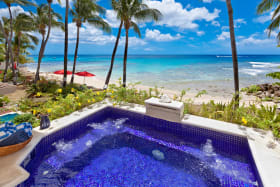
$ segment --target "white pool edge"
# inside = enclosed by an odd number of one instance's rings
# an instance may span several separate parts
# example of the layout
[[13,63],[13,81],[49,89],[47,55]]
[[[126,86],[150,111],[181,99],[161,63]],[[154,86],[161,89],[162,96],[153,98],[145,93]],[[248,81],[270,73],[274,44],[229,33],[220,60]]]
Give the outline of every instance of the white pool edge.
[[[185,118],[181,122],[186,125],[191,125],[232,135],[246,137],[259,174],[264,186],[271,187],[276,187],[280,186],[280,181],[278,175],[280,168],[280,147],[277,141],[276,144],[277,146],[274,150],[267,148],[266,143],[271,138],[270,133],[263,138],[257,136],[261,136],[251,128],[244,127],[234,124],[191,115],[185,115]],[[112,106],[112,104],[108,102],[100,102],[92,105],[79,111],[77,111],[69,115],[58,119],[51,122],[51,127],[44,130],[40,130],[39,127],[33,129],[33,139],[25,148],[13,154],[4,157],[0,157],[0,165],[2,166],[0,169],[0,186],[9,187],[18,185],[29,177],[29,173],[19,166],[41,140],[43,138],[58,131],[59,130],[68,126],[107,107]],[[133,104],[129,104],[126,106],[114,106],[114,107],[142,114],[145,114],[145,110],[144,106]],[[9,176],[7,171],[16,171],[17,175]],[[261,153],[265,151],[265,154]],[[1,180],[5,178],[7,180]]]

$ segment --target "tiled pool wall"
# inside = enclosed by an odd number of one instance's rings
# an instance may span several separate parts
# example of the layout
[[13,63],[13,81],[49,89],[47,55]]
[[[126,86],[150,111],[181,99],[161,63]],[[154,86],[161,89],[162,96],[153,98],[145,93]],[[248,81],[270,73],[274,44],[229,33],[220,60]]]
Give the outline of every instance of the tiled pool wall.
[[[31,172],[31,168],[28,168],[28,164],[31,159],[36,163],[40,163],[35,161],[43,158],[46,152],[50,152],[53,148],[52,144],[57,141],[63,138],[65,141],[70,140],[74,138],[79,134],[84,131],[88,128],[87,124],[92,123],[98,123],[102,121],[107,118],[115,119],[120,118],[128,118],[127,123],[132,124],[135,126],[150,128],[152,128],[158,131],[163,132],[170,133],[183,138],[186,140],[190,140],[196,144],[204,144],[207,139],[211,139],[213,145],[216,149],[230,154],[235,153],[245,155],[247,155],[247,162],[250,163],[254,170],[255,176],[257,179],[259,186],[263,186],[249,146],[247,138],[243,137],[219,132],[195,126],[189,125],[173,122],[166,121],[161,119],[151,117],[143,114],[137,113],[122,109],[110,107],[105,107],[107,108],[101,110],[70,125],[58,131],[43,138],[39,143],[22,163],[21,166]],[[34,167],[33,163],[31,167]]]

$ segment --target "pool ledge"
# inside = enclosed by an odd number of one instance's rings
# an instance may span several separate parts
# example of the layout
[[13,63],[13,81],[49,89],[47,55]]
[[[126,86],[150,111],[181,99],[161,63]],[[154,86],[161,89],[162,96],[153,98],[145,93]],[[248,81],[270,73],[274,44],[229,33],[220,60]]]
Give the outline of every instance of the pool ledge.
[[[249,128],[230,123],[210,119],[191,115],[185,115],[182,123],[186,125],[191,125],[238,136],[247,137],[253,157],[264,186],[267,187],[279,187],[280,185],[279,175],[280,167],[280,146],[279,142],[275,140],[271,132],[257,129]],[[44,137],[72,124],[74,122],[82,119],[112,105],[109,101],[105,102],[97,103],[90,106],[79,111],[77,111],[69,115],[51,122],[51,127],[45,130],[39,130],[39,127],[33,129],[33,139],[25,148],[13,154],[4,157],[0,157],[0,186],[9,187],[18,185],[29,177],[29,173],[19,166],[40,141]],[[122,106],[115,106],[115,107],[134,112],[145,114],[145,110],[144,106],[133,104],[129,104]]]

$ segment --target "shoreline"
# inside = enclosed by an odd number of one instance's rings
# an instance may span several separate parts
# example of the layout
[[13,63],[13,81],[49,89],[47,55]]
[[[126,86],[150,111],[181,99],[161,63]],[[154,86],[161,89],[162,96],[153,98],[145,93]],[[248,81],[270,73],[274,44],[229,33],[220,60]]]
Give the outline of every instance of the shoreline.
[[[186,89],[186,94],[183,98],[183,100],[187,100],[191,99],[194,105],[199,105],[210,102],[212,99],[216,103],[228,103],[231,101],[233,93],[233,84],[232,87],[229,83],[228,88],[230,89],[220,88],[220,89],[216,86],[212,86],[207,83],[200,84],[200,85],[195,82],[196,88],[192,88],[188,91]],[[247,95],[241,92],[241,100],[240,104],[247,106],[251,104],[255,104],[259,105],[261,103],[267,106],[272,106],[276,104],[272,102],[260,102],[257,97]],[[102,89],[104,85],[105,79],[97,76],[93,77],[85,77],[85,83],[87,86],[91,86],[97,89]],[[158,87],[161,93],[166,94],[172,99],[175,95],[179,96],[181,93],[181,91],[174,89],[170,90],[172,89]],[[62,81],[62,75],[57,75],[50,72],[40,72],[40,76],[44,77],[47,79],[51,79],[59,81]],[[30,71],[27,67],[21,67],[20,69],[21,73],[31,76],[35,76],[35,72]],[[148,91],[150,88],[154,88],[154,86],[139,84],[134,86],[140,90],[144,90]],[[75,76],[74,83],[79,84],[84,84],[84,77]],[[197,87],[202,87],[207,93],[200,96],[201,97],[196,97],[200,90],[198,90]],[[71,75],[67,75],[67,82],[70,82]],[[110,82],[111,84],[115,83],[116,84],[118,80],[111,80]],[[216,92],[208,89],[210,88],[216,89]]]

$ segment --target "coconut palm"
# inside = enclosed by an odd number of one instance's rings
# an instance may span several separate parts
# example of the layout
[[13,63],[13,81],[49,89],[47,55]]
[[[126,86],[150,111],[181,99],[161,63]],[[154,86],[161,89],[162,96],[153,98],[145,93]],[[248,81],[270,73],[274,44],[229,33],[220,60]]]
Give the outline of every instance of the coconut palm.
[[148,5],[142,3],[142,0],[120,0],[120,2],[118,6],[122,6],[118,8],[120,12],[118,12],[118,17],[122,20],[123,20],[125,31],[125,49],[124,53],[123,70],[123,87],[126,87],[126,72],[127,60],[129,33],[129,29],[132,27],[135,33],[140,37],[141,37],[140,29],[139,28],[136,22],[133,21],[134,19],[139,21],[143,21],[150,20],[158,21],[162,15],[159,10],[149,8]]
[[120,21],[120,23],[117,36],[114,47],[113,52],[111,57],[111,61],[109,70],[107,74],[105,82],[104,89],[108,89],[107,88],[110,81],[111,76],[114,64],[115,57],[119,41],[123,24],[122,13],[123,12],[121,8],[121,1],[117,0],[112,0],[112,6],[115,12],[116,10],[117,14],[117,17]]
[[[10,31],[13,31],[13,18],[11,9],[11,5],[14,4],[18,4],[22,6],[32,5],[34,6],[36,5],[32,2],[27,0],[0,0],[5,3],[8,8],[10,19],[9,17],[10,21]],[[10,54],[10,63],[13,64],[14,62],[12,51],[12,47],[11,44],[13,37],[13,32],[10,32],[10,34],[8,42],[8,50]],[[12,66],[13,74],[14,79],[13,80],[14,84],[16,84],[15,75],[15,71],[14,66]]]
[[[5,43],[4,47],[5,51],[4,50],[5,54],[5,68],[3,74],[3,82],[6,82],[7,81],[6,77],[7,79],[7,74],[9,63],[9,57],[10,51],[8,49],[9,34],[10,30],[9,23],[9,19],[5,17],[2,17],[2,22],[0,19],[0,24],[1,34],[4,36],[2,37],[6,40],[4,41]],[[3,21],[3,25],[2,23]]]
[[71,11],[71,15],[73,16],[73,20],[76,24],[77,30],[77,35],[75,52],[74,57],[73,71],[72,72],[71,83],[75,82],[74,81],[74,77],[76,65],[78,51],[79,39],[79,33],[81,26],[82,28],[82,23],[86,22],[103,30],[104,31],[110,33],[111,29],[108,23],[103,20],[98,14],[103,14],[105,13],[105,9],[96,4],[96,0],[75,0],[73,6],[74,7]]
[[68,57],[68,23],[69,7],[69,0],[66,0],[66,4],[65,17],[65,21],[64,25],[65,29],[65,35],[64,52],[64,68],[63,83],[63,87],[65,87],[67,83],[67,69],[68,59],[67,61]]
[[[22,36],[26,38],[31,40],[33,43],[37,45],[38,43],[38,38],[28,32],[34,31],[35,30],[32,17],[24,13],[19,13],[14,20],[14,26],[13,26],[15,34],[15,43],[14,45],[16,50],[15,51],[15,56],[17,65],[20,63],[20,54],[21,40]],[[17,82],[18,72],[18,71],[16,71],[15,79]],[[19,66],[15,66],[17,67]]]
[[[32,58],[30,58],[27,56],[31,54],[27,51],[30,50],[35,50],[37,43],[38,45],[38,40],[36,37],[32,36],[30,38],[30,35],[25,33],[22,33],[20,37],[20,42],[18,42],[19,39],[17,35],[16,34],[14,40],[12,44],[13,44],[13,51],[16,56],[18,63],[22,64],[33,61],[32,60]],[[21,46],[18,46],[19,45]],[[19,49],[21,50],[18,50]]]
[[[258,5],[257,9],[257,13],[259,14],[263,14],[272,10],[273,8],[274,10],[274,11],[272,15],[271,22],[267,29],[269,37],[270,37],[272,31],[274,30],[278,30],[280,25],[280,1],[278,0],[262,0],[262,2]],[[278,42],[279,44],[280,38],[280,31],[277,36]]]
[[234,98],[235,102],[235,108],[238,108],[239,106],[239,81],[238,64],[237,53],[235,37],[234,28],[233,15],[233,11],[231,3],[231,0],[226,0],[227,10],[228,8],[229,26],[230,31],[231,47],[232,52],[233,68],[234,78],[235,96]]
[[[43,4],[38,7],[37,6],[36,15],[32,12],[30,12],[31,15],[33,19],[34,26],[36,31],[38,31],[41,35],[42,36],[40,49],[38,57],[38,61],[36,73],[34,82],[36,83],[40,78],[39,73],[40,75],[40,67],[42,59],[44,55],[45,48],[49,38],[52,26],[53,27],[57,27],[62,29],[63,30],[64,29],[63,24],[63,23],[59,21],[63,18],[59,14],[54,12],[51,8],[51,3],[47,4],[49,5]],[[45,30],[48,29],[47,31]]]

